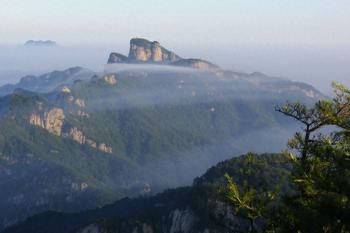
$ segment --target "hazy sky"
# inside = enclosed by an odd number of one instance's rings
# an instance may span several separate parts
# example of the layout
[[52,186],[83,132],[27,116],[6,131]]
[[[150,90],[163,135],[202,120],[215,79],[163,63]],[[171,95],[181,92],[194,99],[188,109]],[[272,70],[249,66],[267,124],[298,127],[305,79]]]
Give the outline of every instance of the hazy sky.
[[0,12],[0,42],[21,43],[29,38],[38,39],[50,38],[66,44],[79,43],[116,43],[128,41],[130,37],[137,36],[149,37],[172,44],[194,43],[213,47],[223,45],[227,46],[239,44],[273,46],[349,46],[350,42],[350,0],[187,0],[166,1],[162,0],[54,0],[0,0],[1,5]]
[[350,0],[179,0],[173,1],[157,0],[0,0],[0,44],[22,44],[28,39],[55,40],[60,45],[67,48],[61,52],[47,53],[40,51],[31,52],[0,47],[0,70],[11,70],[0,77],[0,83],[8,82],[3,77],[10,77],[14,81],[13,75],[9,75],[15,69],[23,71],[15,77],[34,70],[40,71],[65,68],[76,65],[81,65],[99,69],[103,67],[110,51],[127,53],[130,37],[142,37],[160,41],[162,45],[186,57],[201,57],[212,61],[226,68],[247,71],[260,71],[268,74],[285,77],[310,83],[320,89],[328,92],[332,80],[341,81],[350,87],[350,68],[348,64],[350,59]]

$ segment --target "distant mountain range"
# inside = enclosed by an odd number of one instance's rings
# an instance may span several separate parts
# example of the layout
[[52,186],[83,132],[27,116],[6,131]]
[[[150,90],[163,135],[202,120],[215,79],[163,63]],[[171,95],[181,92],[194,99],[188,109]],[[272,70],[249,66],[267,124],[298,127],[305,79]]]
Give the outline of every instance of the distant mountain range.
[[0,154],[0,229],[22,221],[27,217],[46,210],[67,211],[73,212],[104,205],[127,196],[151,195],[167,188],[190,184],[193,178],[203,173],[209,167],[230,156],[250,151],[278,151],[284,147],[287,139],[297,126],[274,112],[274,105],[290,101],[314,102],[325,96],[310,85],[272,77],[259,73],[249,74],[223,70],[217,67],[194,65],[197,60],[183,59],[156,43],[141,39],[132,39],[130,53],[122,62],[110,55],[108,73],[101,74],[78,67],[37,76],[26,76],[15,85],[6,85],[0,88]]
[[48,47],[52,47],[57,46],[57,43],[54,41],[48,40],[42,41],[44,40],[29,40],[25,42],[24,46],[33,46]]
[[24,76],[26,77],[21,78],[19,82],[15,84],[7,84],[0,87],[0,96],[11,94],[14,90],[18,89],[22,89],[42,93],[46,93],[52,91],[59,86],[67,84],[68,85],[73,84],[74,81],[79,80],[84,80],[89,79],[96,73],[92,71],[81,67],[73,67],[66,70],[60,71],[55,71],[38,76],[30,75]]

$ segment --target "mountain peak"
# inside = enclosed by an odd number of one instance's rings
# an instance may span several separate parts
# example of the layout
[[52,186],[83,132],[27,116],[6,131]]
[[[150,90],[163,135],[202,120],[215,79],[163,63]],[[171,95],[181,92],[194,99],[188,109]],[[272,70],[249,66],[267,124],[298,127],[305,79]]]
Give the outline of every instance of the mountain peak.
[[24,46],[40,46],[49,47],[53,47],[57,46],[57,43],[55,41],[49,40],[29,40],[25,42]]
[[155,41],[152,42],[148,40],[141,38],[134,38],[130,40],[130,44],[129,59],[138,62],[143,62],[164,63],[177,61],[181,59],[183,59],[173,52],[168,50],[161,46],[159,42]]
[[111,53],[108,60],[108,64],[122,63],[135,64],[153,64],[170,65],[186,67],[200,69],[215,69],[219,68],[219,67],[207,61],[200,59],[185,59],[181,57],[172,51],[165,48],[157,41],[152,41],[142,38],[132,38],[130,41],[130,48],[128,57],[119,53]]
[[146,47],[153,44],[159,44],[159,45],[161,44],[157,41],[153,41],[153,42],[144,38],[132,38],[130,41],[130,45],[136,45]]

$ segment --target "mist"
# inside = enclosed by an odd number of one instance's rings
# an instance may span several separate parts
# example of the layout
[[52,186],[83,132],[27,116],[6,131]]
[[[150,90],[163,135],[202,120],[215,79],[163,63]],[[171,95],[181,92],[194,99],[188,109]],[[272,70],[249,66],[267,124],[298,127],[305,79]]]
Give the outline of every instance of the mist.
[[[213,48],[209,46],[205,48],[199,46],[186,48],[186,44],[185,47],[178,47],[174,48],[175,52],[184,57],[189,57],[202,58],[211,61],[225,69],[250,73],[256,71],[262,72],[268,75],[287,78],[293,80],[304,82],[312,85],[327,95],[331,95],[331,82],[336,81],[340,82],[347,86],[350,86],[350,66],[347,64],[350,59],[350,48],[315,48],[295,47],[297,48],[235,46],[219,48]],[[118,52],[128,55],[128,46],[122,46],[117,43],[114,45],[110,44],[92,45],[75,45],[67,46],[61,45],[57,47],[26,47],[19,45],[0,45],[0,85],[7,83],[15,83],[23,76],[31,74],[36,75],[55,70],[60,70],[75,66],[82,66],[93,70],[99,72],[104,70],[110,52]]]
[[[199,49],[193,51],[183,52],[186,56],[190,53],[194,53],[203,58],[211,60],[215,63],[226,69],[245,72],[261,72],[271,76],[281,77],[296,81],[304,82],[312,85],[329,96],[332,92],[331,85],[332,81],[339,81],[350,88],[350,66],[347,64],[350,59],[350,47],[315,47],[311,46],[299,47],[275,47],[271,46],[261,47],[238,46],[234,47]],[[182,52],[181,47],[178,51]]]
[[[278,118],[279,114],[274,111],[272,97],[267,95],[262,91],[256,91],[249,81],[250,78],[241,77],[221,79],[210,72],[199,71],[192,69],[168,66],[148,65],[138,65],[118,64],[105,66],[105,73],[112,73],[117,72],[118,87],[111,90],[113,94],[105,90],[102,97],[97,98],[93,97],[86,101],[89,111],[105,111],[106,108],[120,111],[147,108],[151,111],[162,112],[162,107],[169,108],[188,105],[194,107],[198,102],[203,108],[202,114],[204,119],[207,113],[213,119],[224,117],[222,111],[221,103],[229,103],[242,100],[258,100],[262,103],[266,103],[266,112]],[[266,124],[260,127],[250,126],[237,136],[230,136],[220,141],[193,147],[169,154],[164,155],[159,158],[143,163],[141,169],[133,170],[131,177],[137,176],[125,182],[125,189],[140,189],[140,194],[144,184],[150,184],[153,193],[159,192],[165,188],[172,188],[191,184],[194,178],[202,175],[207,169],[221,161],[249,152],[260,153],[277,153],[286,148],[287,141],[299,128],[295,123],[284,118],[283,123],[278,126],[271,124]],[[173,116],[168,119],[164,119],[168,125],[176,124]],[[208,123],[208,129],[217,127],[213,124]],[[134,79],[133,82],[125,84],[129,79]],[[274,82],[273,78],[265,78],[269,81]]]
[[63,70],[75,66],[79,66],[98,71],[102,71],[107,60],[111,49],[107,46],[73,46],[41,47],[27,47],[19,45],[0,45],[0,85],[11,83],[15,83],[22,77],[26,75],[38,75],[54,71],[55,70]]
[[[242,134],[240,138],[231,138],[213,145],[207,145],[195,147],[190,150],[172,154],[165,159],[160,159],[151,163],[147,163],[143,165],[142,169],[133,172],[140,178],[136,181],[131,179],[127,184],[129,186],[124,188],[130,189],[130,187],[143,187],[142,184],[150,184],[153,193],[156,193],[167,188],[172,188],[191,185],[194,179],[203,175],[209,169],[216,164],[225,160],[230,159],[249,152],[256,153],[278,153],[287,148],[287,142],[292,136],[295,131],[299,129],[297,125],[290,125],[284,128],[270,127]],[[258,141],[260,143],[251,143]]]

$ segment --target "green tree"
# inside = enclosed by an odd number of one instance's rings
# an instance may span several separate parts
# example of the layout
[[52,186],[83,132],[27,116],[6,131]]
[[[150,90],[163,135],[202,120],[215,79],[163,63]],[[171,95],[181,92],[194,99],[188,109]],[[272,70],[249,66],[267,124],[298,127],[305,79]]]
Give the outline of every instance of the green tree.
[[276,197],[276,192],[262,190],[257,187],[252,186],[251,175],[254,171],[251,166],[255,161],[252,155],[247,157],[247,165],[243,168],[246,179],[241,186],[235,182],[233,178],[226,174],[227,184],[224,194],[227,201],[235,207],[237,214],[250,220],[251,224],[251,232],[256,232],[254,221],[258,218],[263,218],[270,232],[317,233],[350,232],[350,90],[339,84],[335,83],[333,85],[335,96],[332,100],[320,100],[313,106],[309,107],[300,103],[288,103],[283,106],[275,107],[277,111],[300,122],[304,126],[302,132],[298,132],[288,143],[289,149],[286,154],[290,159],[292,166],[291,182],[294,188],[294,192],[285,195],[281,201]]
[[[275,220],[278,227],[275,231],[280,232],[299,232],[303,233],[322,232],[350,232],[350,114],[350,91],[342,85],[334,83],[335,96],[333,100],[322,100],[318,102],[311,108],[299,103],[291,104],[289,103],[282,107],[277,107],[276,110],[287,116],[295,119],[304,125],[304,131],[295,134],[294,138],[289,141],[290,150],[289,155],[293,164],[292,180],[297,193],[284,197],[284,204]],[[322,129],[326,127],[332,127],[333,133],[325,133]]]
[[227,202],[233,205],[237,215],[238,215],[249,220],[250,224],[250,228],[249,232],[257,232],[255,221],[259,218],[264,218],[268,215],[270,204],[275,200],[278,190],[277,186],[275,191],[268,191],[265,186],[258,189],[252,185],[253,181],[252,180],[254,172],[253,166],[257,165],[258,161],[256,161],[252,153],[248,153],[245,157],[245,165],[242,169],[242,174],[244,175],[245,179],[241,185],[238,185],[231,176],[226,173],[225,177],[227,181],[227,185],[223,191],[224,197]]

